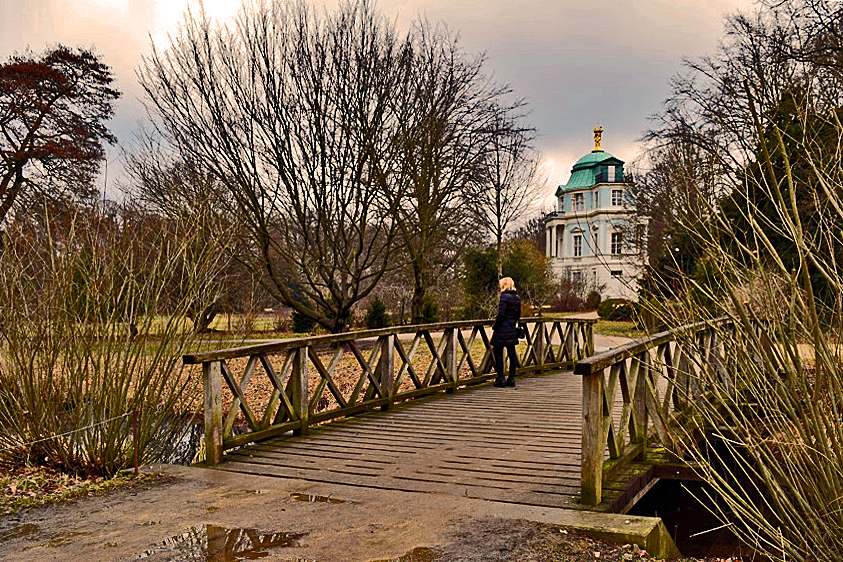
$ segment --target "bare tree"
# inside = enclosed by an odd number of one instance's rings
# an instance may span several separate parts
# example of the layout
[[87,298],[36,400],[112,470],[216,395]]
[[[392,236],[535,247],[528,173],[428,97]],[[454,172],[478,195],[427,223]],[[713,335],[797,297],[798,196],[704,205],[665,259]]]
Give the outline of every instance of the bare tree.
[[529,211],[541,203],[541,196],[546,186],[546,179],[541,176],[539,166],[539,156],[530,145],[532,130],[521,128],[514,124],[499,123],[495,128],[501,131],[510,131],[509,134],[494,135],[485,158],[485,165],[470,186],[470,205],[481,228],[492,237],[496,245],[496,263],[499,278],[502,274],[504,233]]
[[527,220],[512,235],[513,239],[524,239],[529,241],[544,254],[546,254],[547,239],[544,218],[550,210],[542,208],[538,213]]
[[[191,295],[183,295],[181,286],[168,287],[172,299],[187,302],[186,316],[193,322],[194,333],[207,331],[219,312],[223,310],[223,298],[233,285],[249,286],[252,275],[236,262],[232,257],[244,242],[244,237],[237,224],[225,210],[231,202],[225,201],[227,193],[213,174],[199,170],[190,163],[182,160],[153,133],[140,132],[134,147],[124,154],[125,168],[133,182],[126,190],[131,200],[137,201],[146,216],[155,218],[163,224],[169,221],[184,221],[188,217],[195,217],[191,223],[196,230],[192,245],[185,248],[185,266],[190,267],[191,257],[204,255],[208,246],[214,247],[218,255],[216,268],[205,284],[189,286],[195,292]],[[230,302],[230,293],[226,300]]]
[[674,77],[664,110],[654,118],[654,127],[644,137],[657,148],[672,143],[692,143],[707,154],[715,156],[718,171],[715,188],[722,193],[738,182],[745,166],[758,155],[750,98],[765,109],[762,120],[774,120],[789,113],[789,103],[782,103],[794,95],[794,87],[801,88],[813,110],[822,112],[840,106],[843,101],[843,5],[822,0],[799,0],[789,1],[769,0],[761,3],[757,9],[728,16],[725,21],[725,37],[715,54],[685,61],[686,73]]
[[[802,142],[805,130],[814,130],[814,141],[829,147],[838,141],[825,139],[819,128],[799,122],[835,111],[843,104],[843,42],[841,36],[843,9],[839,4],[812,0],[795,0],[791,2],[764,1],[755,10],[726,17],[726,35],[714,55],[686,61],[687,73],[675,78],[663,112],[655,118],[656,127],[647,133],[649,169],[638,178],[643,200],[649,204],[652,218],[650,251],[652,270],[662,276],[662,290],[668,294],[677,292],[670,285],[681,287],[680,278],[694,270],[701,250],[691,234],[700,230],[717,201],[733,198],[731,209],[736,219],[746,223],[760,221],[773,232],[779,230],[780,217],[750,216],[744,211],[747,194],[747,189],[764,176],[757,163],[769,160],[789,169],[792,177],[809,178],[813,175],[803,161],[784,163],[779,155],[765,155],[758,141],[758,126],[770,133],[780,128],[787,144]],[[806,208],[818,205],[799,200]],[[764,110],[753,114],[753,106]]]
[[256,276],[274,298],[333,332],[346,330],[353,305],[368,295],[389,266],[396,224],[390,220],[394,204],[383,193],[389,164],[380,161],[390,153],[390,106],[397,81],[402,78],[400,63],[404,50],[391,26],[364,0],[343,4],[335,15],[320,14],[302,2],[289,5],[280,1],[248,3],[232,27],[213,27],[204,13],[189,14],[169,50],[154,48],[138,73],[154,112],[183,158],[212,173],[226,191],[227,212],[248,232],[248,243],[237,256]]
[[512,121],[505,116],[522,105],[520,101],[505,106],[503,98],[510,91],[484,74],[484,57],[468,57],[453,33],[444,26],[421,21],[411,30],[405,59],[405,78],[393,99],[397,121],[396,143],[399,153],[393,172],[393,182],[390,192],[396,205],[394,217],[400,233],[402,251],[413,279],[412,317],[414,322],[421,320],[425,295],[432,282],[453,268],[466,245],[479,234],[472,221],[470,186],[483,172],[493,139],[509,132],[500,128]]

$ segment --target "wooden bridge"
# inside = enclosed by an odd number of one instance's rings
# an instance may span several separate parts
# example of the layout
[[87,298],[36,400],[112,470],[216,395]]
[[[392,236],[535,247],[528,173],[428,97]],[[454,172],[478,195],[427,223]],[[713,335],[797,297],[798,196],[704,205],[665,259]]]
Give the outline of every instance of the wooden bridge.
[[[724,327],[717,323],[687,326],[678,332],[667,332],[594,356],[593,321],[528,319],[522,322],[528,336],[519,346],[520,365],[517,389],[491,387],[495,363],[489,341],[492,321],[452,322],[286,340],[185,356],[184,363],[203,366],[205,392],[206,465],[230,471],[385,489],[442,493],[531,505],[624,512],[659,478],[689,478],[693,472],[655,445],[671,445],[675,439],[670,429],[693,397],[703,394],[708,383],[723,379],[722,345],[717,335]],[[692,340],[676,338],[680,332]]]

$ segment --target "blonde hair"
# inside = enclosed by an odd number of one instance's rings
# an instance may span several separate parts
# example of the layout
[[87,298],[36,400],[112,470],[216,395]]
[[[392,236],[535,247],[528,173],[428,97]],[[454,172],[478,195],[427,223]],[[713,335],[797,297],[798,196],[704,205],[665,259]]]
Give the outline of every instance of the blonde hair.
[[499,284],[499,291],[501,292],[509,290],[515,290],[515,285],[513,279],[510,277],[505,277],[500,279]]

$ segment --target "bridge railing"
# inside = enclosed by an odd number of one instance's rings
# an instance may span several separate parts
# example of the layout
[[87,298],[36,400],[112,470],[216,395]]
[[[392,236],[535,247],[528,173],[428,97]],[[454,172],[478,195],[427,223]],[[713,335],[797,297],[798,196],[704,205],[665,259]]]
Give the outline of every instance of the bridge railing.
[[581,502],[587,505],[598,505],[601,499],[603,481],[633,459],[644,460],[649,437],[654,432],[659,442],[675,449],[679,444],[673,430],[677,421],[695,400],[700,399],[716,384],[731,392],[725,335],[735,332],[733,322],[724,319],[692,324],[644,338],[577,362],[574,373],[582,376],[582,414]]
[[[461,387],[484,382],[494,376],[494,356],[490,342],[492,319],[409,326],[282,340],[224,350],[184,355],[184,364],[202,364],[204,383],[204,413],[207,465],[221,463],[225,450],[291,431],[295,434],[306,434],[312,425],[378,408],[387,409],[399,402],[439,392],[452,393]],[[573,368],[576,362],[594,354],[593,320],[548,320],[541,318],[526,318],[520,323],[528,335],[519,346],[519,373]]]

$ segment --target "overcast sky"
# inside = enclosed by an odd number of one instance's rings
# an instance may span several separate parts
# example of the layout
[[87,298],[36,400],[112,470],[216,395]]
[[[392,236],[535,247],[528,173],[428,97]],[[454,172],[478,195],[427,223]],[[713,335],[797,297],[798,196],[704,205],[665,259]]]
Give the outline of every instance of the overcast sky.
[[[539,130],[537,144],[543,153],[552,186],[566,181],[573,163],[592,148],[592,130],[599,121],[604,129],[602,148],[628,162],[639,150],[636,141],[647,126],[647,117],[657,112],[668,91],[670,77],[681,70],[682,57],[696,58],[713,51],[722,35],[724,15],[751,7],[751,0],[637,0],[592,2],[585,0],[379,0],[382,11],[404,25],[422,12],[432,21],[443,21],[459,32],[465,48],[473,53],[486,52],[490,70],[530,104],[530,123]],[[163,46],[191,0],[0,0],[0,60],[28,48],[37,53],[57,43],[94,49],[115,72],[117,88],[124,92],[110,127],[124,145],[131,142],[133,133],[146,117],[134,72],[151,39]],[[240,0],[206,0],[205,9],[211,16],[226,19],[236,13]],[[120,173],[119,150],[109,147],[109,185]]]

